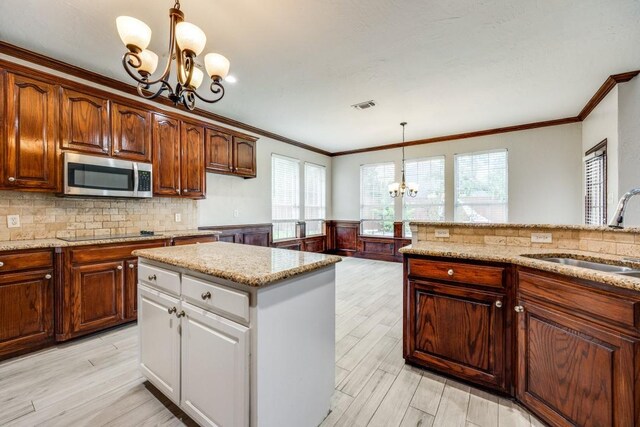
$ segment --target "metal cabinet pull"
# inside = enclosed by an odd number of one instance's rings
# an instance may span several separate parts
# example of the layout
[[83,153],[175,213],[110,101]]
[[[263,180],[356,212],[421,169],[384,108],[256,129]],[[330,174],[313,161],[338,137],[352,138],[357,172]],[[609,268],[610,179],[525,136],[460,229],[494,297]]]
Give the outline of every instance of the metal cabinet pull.
[[453,276],[454,275],[454,271],[453,269],[449,269],[447,273],[448,273],[449,276]]
[[497,308],[501,308],[503,305],[504,304],[500,301],[496,301],[495,304],[495,305]]
[[514,310],[519,313],[525,312],[524,311],[524,307],[520,305],[516,306],[515,305]]
[[155,274],[151,275],[149,275],[148,278],[149,281],[153,281],[157,280],[157,278]]
[[4,265],[4,263],[2,262],[0,262],[0,267],[3,267]]
[[210,299],[211,298],[211,294],[208,290],[207,292],[205,292],[201,294],[201,298],[204,300]]
[[129,268],[131,269],[135,268],[135,264],[129,264]]
[[124,268],[120,265],[118,266],[117,267],[118,270],[122,270]]
[[172,308],[168,308],[168,314],[176,313],[177,312],[177,308],[175,307],[170,307]]
[[8,180],[10,182],[15,182],[16,178],[14,177],[9,177]]
[[46,274],[45,276],[45,280],[46,279],[48,280],[52,278],[52,275],[50,274]]
[[120,150],[116,150],[118,149],[114,150],[115,155],[116,154],[120,152]]
[[186,315],[184,311],[183,310],[179,312],[174,315],[178,318],[184,317]]

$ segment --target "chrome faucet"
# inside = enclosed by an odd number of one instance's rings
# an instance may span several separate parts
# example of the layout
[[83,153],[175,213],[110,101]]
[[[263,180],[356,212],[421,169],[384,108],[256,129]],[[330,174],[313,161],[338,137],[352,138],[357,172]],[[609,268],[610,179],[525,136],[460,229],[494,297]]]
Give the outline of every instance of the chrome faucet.
[[624,216],[628,201],[634,196],[640,194],[640,188],[636,188],[629,191],[623,195],[618,204],[613,218],[612,219],[609,224],[609,227],[616,228],[623,228]]

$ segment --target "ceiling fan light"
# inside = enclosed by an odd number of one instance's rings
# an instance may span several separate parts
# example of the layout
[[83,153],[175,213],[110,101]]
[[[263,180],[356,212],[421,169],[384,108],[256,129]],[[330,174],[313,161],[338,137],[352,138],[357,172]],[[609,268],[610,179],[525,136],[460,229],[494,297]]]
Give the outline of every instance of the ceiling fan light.
[[200,28],[195,25],[188,22],[181,22],[176,25],[176,40],[181,50],[191,52],[197,56],[203,51],[206,43],[206,35]]
[[153,74],[157,68],[158,62],[158,55],[151,51],[146,49],[139,53],[141,61],[141,66],[137,69],[140,74],[146,73],[146,75]]
[[193,73],[189,87],[193,89],[197,89],[202,83],[204,75],[202,71],[197,68],[193,68]]
[[150,42],[152,32],[148,25],[141,21],[135,18],[127,16],[119,16],[116,20],[117,30],[122,41],[130,51],[142,51],[147,48]]
[[205,56],[205,67],[209,76],[213,79],[222,79],[226,78],[229,72],[230,64],[228,59],[222,55],[215,53],[210,53]]

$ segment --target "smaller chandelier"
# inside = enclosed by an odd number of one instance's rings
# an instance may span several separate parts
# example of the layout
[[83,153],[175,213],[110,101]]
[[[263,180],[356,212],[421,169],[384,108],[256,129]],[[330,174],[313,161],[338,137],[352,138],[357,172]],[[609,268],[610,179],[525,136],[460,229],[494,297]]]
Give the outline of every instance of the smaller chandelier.
[[[156,79],[151,78],[158,65],[158,55],[147,49],[151,39],[151,29],[143,22],[130,16],[121,16],[116,19],[117,29],[121,39],[129,51],[122,56],[122,63],[126,71],[137,83],[138,94],[147,99],[153,99],[166,91],[170,100],[176,105],[181,104],[191,111],[195,108],[196,98],[207,103],[216,103],[224,97],[224,88],[220,82],[228,75],[230,64],[228,59],[218,53],[208,53],[204,58],[205,68],[211,79],[210,90],[215,96],[210,100],[199,95],[196,91],[203,81],[204,74],[196,65],[195,59],[204,49],[206,42],[206,36],[200,28],[184,20],[184,14],[180,9],[180,1],[176,0],[174,7],[170,9],[170,33],[167,63],[161,76]],[[174,59],[176,63],[177,82],[174,88],[169,82]]]
[[406,194],[411,197],[416,197],[418,191],[418,187],[417,183],[406,183],[405,180],[405,169],[404,171],[405,161],[404,145],[405,139],[405,127],[408,122],[403,122],[399,124],[402,126],[402,179],[401,183],[394,182],[388,186],[389,193],[392,198],[402,197]]

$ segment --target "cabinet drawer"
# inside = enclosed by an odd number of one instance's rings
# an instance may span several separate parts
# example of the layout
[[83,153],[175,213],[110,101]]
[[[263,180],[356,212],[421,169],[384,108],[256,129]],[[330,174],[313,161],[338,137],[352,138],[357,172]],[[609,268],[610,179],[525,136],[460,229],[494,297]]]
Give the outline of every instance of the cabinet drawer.
[[632,328],[640,328],[640,304],[639,300],[608,293],[606,294],[587,287],[537,274],[518,270],[518,296],[531,296],[542,300],[547,304],[563,306],[576,312],[581,312]]
[[25,252],[6,254],[0,254],[0,273],[11,271],[15,271],[51,267],[53,263],[52,257],[53,255],[51,250],[44,250],[46,251]]
[[243,320],[249,322],[249,299],[248,294],[196,278],[184,275],[182,282],[182,295],[196,305],[203,308],[225,315],[229,315]]
[[138,281],[156,288],[162,289],[174,295],[180,295],[180,274],[172,271],[142,263],[140,263],[138,269]]
[[440,280],[485,286],[496,288],[504,288],[504,268],[452,262],[417,259],[412,258],[408,260],[408,274],[412,276]]
[[207,235],[205,236],[194,236],[186,237],[174,238],[174,244],[175,246],[195,244],[205,243],[209,243],[218,241],[217,235]]
[[127,259],[132,257],[131,252],[138,249],[145,249],[166,246],[167,240],[158,240],[145,243],[136,242],[131,244],[107,245],[88,247],[80,247],[69,250],[69,259],[73,264],[77,264]]

